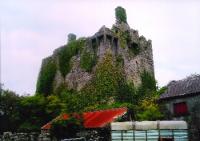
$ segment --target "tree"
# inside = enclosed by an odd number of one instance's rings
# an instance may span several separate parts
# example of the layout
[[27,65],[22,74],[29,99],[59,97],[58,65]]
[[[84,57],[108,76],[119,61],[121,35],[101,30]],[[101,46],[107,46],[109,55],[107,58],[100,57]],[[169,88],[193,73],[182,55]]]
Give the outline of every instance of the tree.
[[51,95],[46,98],[44,99],[46,99],[46,103],[45,110],[46,114],[50,115],[50,117],[54,117],[53,118],[59,115],[65,107],[66,105],[65,103],[61,101],[61,100],[58,96],[54,95]]
[[115,8],[115,15],[117,23],[123,23],[121,22],[127,23],[127,21],[126,10],[120,6],[116,7],[118,8]]
[[19,131],[24,131],[28,132],[35,131],[40,131],[41,126],[45,124],[47,122],[52,119],[51,115],[49,115],[47,114],[45,109],[46,105],[46,101],[45,97],[40,95],[35,95],[37,96],[28,96],[23,98],[20,103],[20,108],[19,110],[20,114],[20,118],[22,121],[22,123],[19,128]]
[[5,90],[1,89],[0,98],[0,126],[1,126],[0,130],[0,134],[1,134],[6,131],[17,131],[15,130],[19,127],[21,119],[20,120],[19,113],[20,103],[21,97],[14,92],[9,90]]

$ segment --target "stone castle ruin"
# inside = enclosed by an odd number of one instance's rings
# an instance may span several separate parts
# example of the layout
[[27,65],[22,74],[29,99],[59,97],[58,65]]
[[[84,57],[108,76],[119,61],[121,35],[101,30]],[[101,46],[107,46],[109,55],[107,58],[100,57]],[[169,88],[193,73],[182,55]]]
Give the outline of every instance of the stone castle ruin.
[[[123,64],[122,66],[127,81],[133,83],[136,87],[141,83],[141,79],[140,75],[144,70],[154,76],[154,69],[152,49],[152,45],[151,40],[146,40],[144,36],[139,36],[138,31],[130,28],[126,21],[124,22],[117,19],[116,23],[110,29],[104,26],[101,27],[99,31],[90,37],[77,39],[75,35],[70,34],[69,38],[69,42],[84,40],[84,44],[82,48],[78,50],[76,54],[70,56],[70,62],[68,66],[71,65],[70,69],[64,76],[60,68],[62,67],[60,61],[59,56],[64,48],[67,48],[68,44],[63,46],[55,50],[51,56],[44,59],[43,60],[38,80],[39,81],[41,76],[42,71],[46,65],[50,62],[55,63],[56,69],[54,74],[51,79],[52,91],[55,91],[59,86],[64,84],[66,86],[70,89],[78,90],[78,91],[82,89],[92,78],[94,74],[96,66],[102,59],[108,51],[111,52],[115,59],[114,61],[118,60],[122,60]],[[84,53],[88,53],[96,60],[96,64],[92,66],[91,70],[89,71],[81,67],[82,57]],[[37,87],[41,85],[41,82],[38,82]]]

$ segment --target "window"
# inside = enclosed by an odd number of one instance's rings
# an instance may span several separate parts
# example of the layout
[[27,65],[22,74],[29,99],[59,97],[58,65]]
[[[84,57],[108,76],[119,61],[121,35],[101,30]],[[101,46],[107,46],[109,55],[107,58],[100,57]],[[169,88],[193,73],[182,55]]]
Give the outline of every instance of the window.
[[174,114],[177,116],[183,116],[188,114],[188,110],[186,102],[182,102],[180,103],[175,103],[174,106]]

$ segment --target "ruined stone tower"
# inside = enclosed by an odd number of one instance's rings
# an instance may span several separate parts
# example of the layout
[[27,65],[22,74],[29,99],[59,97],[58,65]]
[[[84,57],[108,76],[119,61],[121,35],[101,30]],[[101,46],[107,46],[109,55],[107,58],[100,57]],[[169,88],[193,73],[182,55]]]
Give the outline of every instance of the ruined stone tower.
[[[130,28],[126,21],[119,18],[117,18],[116,22],[111,29],[103,26],[93,36],[85,38],[81,38],[76,40],[76,36],[71,40],[71,38],[68,44],[61,47],[55,50],[51,56],[43,59],[41,69],[39,76],[37,85],[37,89],[41,89],[37,92],[47,91],[45,90],[47,89],[42,87],[47,87],[48,91],[55,91],[59,86],[64,85],[70,89],[73,89],[79,91],[92,79],[95,72],[96,66],[101,61],[105,54],[109,51],[115,58],[114,62],[119,58],[124,61],[122,66],[125,75],[125,79],[129,82],[134,83],[135,86],[137,86],[141,83],[141,79],[140,74],[145,71],[154,76],[154,70],[152,49],[152,45],[151,40],[146,40],[144,36],[139,36],[138,31]],[[91,63],[90,68],[85,68],[81,66],[82,58],[84,58],[84,54],[89,54],[90,60],[91,58],[97,63]],[[52,68],[51,74],[47,80],[41,78],[45,73],[47,67]],[[69,55],[70,46],[73,46],[71,42],[72,42],[78,46],[82,46],[74,52]],[[62,57],[68,61],[63,61],[69,64],[62,63]],[[63,71],[62,67],[70,68],[66,71]]]

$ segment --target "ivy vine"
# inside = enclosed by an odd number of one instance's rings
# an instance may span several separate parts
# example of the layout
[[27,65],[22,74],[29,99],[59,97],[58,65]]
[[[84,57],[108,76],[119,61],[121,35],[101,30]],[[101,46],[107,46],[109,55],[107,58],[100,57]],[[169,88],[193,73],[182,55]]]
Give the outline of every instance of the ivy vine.
[[45,59],[43,62],[43,63],[39,76],[37,83],[36,89],[36,93],[43,94],[47,95],[46,96],[51,94],[53,90],[53,82],[56,72],[56,64],[52,57]]
[[75,40],[71,41],[60,50],[58,58],[59,58],[59,68],[63,77],[65,77],[67,73],[69,73],[71,69],[72,65],[70,62],[71,58],[79,53],[80,50],[84,47],[85,43],[85,39],[78,39],[80,40]]

